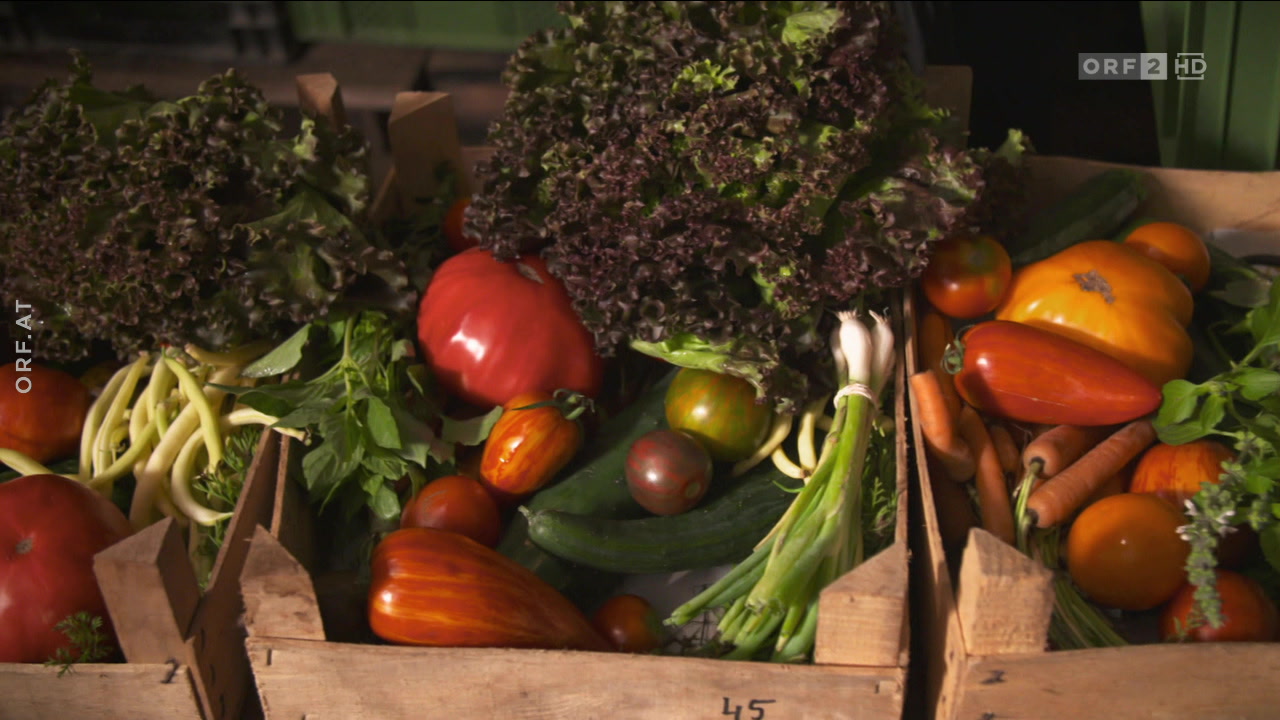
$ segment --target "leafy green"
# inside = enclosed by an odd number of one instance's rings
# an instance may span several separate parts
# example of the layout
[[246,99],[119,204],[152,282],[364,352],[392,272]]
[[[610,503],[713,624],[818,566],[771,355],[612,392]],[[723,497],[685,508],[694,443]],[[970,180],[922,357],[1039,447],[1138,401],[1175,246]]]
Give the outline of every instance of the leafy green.
[[[1221,605],[1215,586],[1216,550],[1222,538],[1246,524],[1261,535],[1268,562],[1280,569],[1280,552],[1275,552],[1278,514],[1273,508],[1280,496],[1277,480],[1280,476],[1280,335],[1280,285],[1228,258],[1229,279],[1221,280],[1209,294],[1236,311],[1221,313],[1215,327],[1226,341],[1243,336],[1248,349],[1234,358],[1228,357],[1220,371],[1198,382],[1177,379],[1163,386],[1164,400],[1154,422],[1160,442],[1182,444],[1209,437],[1233,446],[1237,457],[1223,464],[1218,484],[1206,483],[1187,505],[1192,519],[1181,531],[1193,548],[1187,563],[1189,581],[1196,586],[1196,608],[1215,628],[1222,622]],[[1227,283],[1239,289],[1242,283],[1255,288],[1253,293],[1220,292]],[[1266,298],[1258,305],[1257,296]]]
[[563,2],[568,28],[533,35],[512,57],[505,75],[511,97],[488,137],[496,151],[484,169],[470,221],[484,246],[503,259],[538,250],[566,289],[602,356],[634,349],[678,364],[713,369],[747,379],[779,410],[794,410],[828,385],[834,373],[822,342],[834,323],[830,313],[907,284],[924,271],[933,242],[952,232],[995,229],[1018,216],[1023,138],[1016,132],[1000,151],[965,150],[963,134],[948,113],[923,103],[920,80],[911,74],[902,54],[901,35],[888,2]]
[[[293,372],[299,357],[320,358],[321,372],[285,382],[262,384],[250,389],[225,386],[243,404],[279,418],[278,426],[307,429],[309,443],[301,462],[301,480],[321,513],[334,503],[349,517],[363,507],[372,511],[383,522],[400,517],[403,496],[396,490],[407,476],[416,490],[428,470],[453,462],[454,443],[473,445],[483,442],[494,419],[494,412],[467,426],[470,431],[438,436],[426,422],[440,414],[432,399],[421,396],[408,381],[413,360],[399,336],[401,326],[385,313],[366,311],[352,317],[313,321],[266,356],[278,372]],[[415,405],[426,409],[415,415]]]
[[59,667],[59,678],[74,671],[74,664],[98,662],[107,658],[116,650],[108,644],[108,637],[103,628],[103,618],[82,611],[69,616],[56,624],[54,628],[67,636],[70,642],[70,648],[59,648],[53,656],[45,661],[45,665]]
[[[233,511],[237,505],[251,464],[264,429],[259,425],[253,424],[235,428],[224,440],[223,460],[213,472],[205,471],[193,480],[192,485],[195,496],[204,505],[216,511]],[[225,541],[231,518],[227,518],[216,522],[213,526],[201,529],[199,542],[196,546],[193,559],[198,583],[202,588],[207,587],[218,555]]]
[[171,101],[157,99],[141,88],[114,93],[94,87],[89,64],[75,54],[69,79],[47,82],[0,125],[0,269],[0,299],[12,306],[15,300],[34,305],[33,343],[47,362],[71,363],[109,351],[121,358],[164,344],[222,350],[261,338],[282,338],[310,320],[366,307],[411,316],[439,246],[428,233],[384,232],[369,219],[370,183],[365,142],[358,133],[305,115],[296,132],[286,131],[283,111],[268,104],[262,92],[233,71],[209,78],[190,96]]

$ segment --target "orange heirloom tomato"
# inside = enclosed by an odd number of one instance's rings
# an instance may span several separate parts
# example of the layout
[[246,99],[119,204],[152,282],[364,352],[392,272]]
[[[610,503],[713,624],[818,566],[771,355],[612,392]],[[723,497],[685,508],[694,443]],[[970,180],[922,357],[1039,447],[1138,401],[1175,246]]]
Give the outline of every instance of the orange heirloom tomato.
[[1178,533],[1178,528],[1186,522],[1184,516],[1169,503],[1153,495],[1137,493],[1122,493],[1103,498],[1085,508],[1071,525],[1067,538],[1066,561],[1071,580],[1093,601],[1104,606],[1125,610],[1139,611],[1152,609],[1170,599],[1186,580],[1185,564],[1191,547]]
[[583,441],[583,432],[575,417],[582,408],[568,409],[579,396],[571,395],[564,402],[545,392],[530,392],[517,395],[504,405],[504,412],[492,429],[485,444],[480,464],[481,479],[498,497],[507,500],[517,500],[533,493],[547,484],[567,465],[580,448]]
[[996,319],[1032,325],[1062,335],[1107,353],[1142,374],[1158,386],[1185,376],[1190,366],[1193,349],[1186,327],[1192,318],[1192,295],[1186,286],[1164,266],[1125,244],[1104,240],[1082,242],[1044,260],[1025,266],[1015,273],[1007,296],[996,311]]
[[1131,487],[1131,492],[1154,493],[1172,502],[1175,506],[1182,508],[1185,501],[1199,492],[1203,483],[1218,484],[1222,463],[1235,457],[1233,450],[1219,442],[1206,438],[1180,445],[1155,444],[1141,456],[1135,469]]
[[1169,222],[1155,222],[1142,225],[1134,230],[1125,238],[1124,243],[1163,265],[1187,284],[1193,293],[1202,290],[1209,281],[1211,265],[1209,251],[1199,234],[1184,226]]

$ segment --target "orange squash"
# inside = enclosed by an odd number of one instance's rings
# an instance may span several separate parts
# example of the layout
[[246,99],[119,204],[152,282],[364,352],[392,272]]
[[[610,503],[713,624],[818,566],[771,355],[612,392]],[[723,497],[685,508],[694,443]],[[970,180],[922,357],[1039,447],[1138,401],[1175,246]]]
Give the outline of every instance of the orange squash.
[[512,560],[460,534],[432,528],[406,528],[389,533],[374,550],[368,608],[371,629],[384,640],[396,644],[443,647],[502,647],[609,651],[613,649],[575,605],[533,573]]
[[1186,328],[1192,317],[1193,303],[1189,289],[1162,264],[1121,243],[1099,240],[1080,243],[1016,272],[1004,302],[996,309],[996,318],[1035,326],[1065,336],[1115,357],[1159,386],[1186,375],[1192,361],[1193,345]]

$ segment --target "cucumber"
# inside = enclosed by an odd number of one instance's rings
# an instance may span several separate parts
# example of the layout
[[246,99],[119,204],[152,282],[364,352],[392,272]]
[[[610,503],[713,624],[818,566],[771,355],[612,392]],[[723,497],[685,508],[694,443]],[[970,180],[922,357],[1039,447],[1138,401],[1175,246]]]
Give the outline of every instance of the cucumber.
[[1085,181],[1067,197],[1039,214],[1032,220],[1026,232],[1009,244],[1013,265],[1019,267],[1045,259],[1077,243],[1090,240],[1109,238],[1129,219],[1146,196],[1143,174],[1136,170],[1113,168],[1098,173]]
[[580,565],[612,573],[627,574],[664,573],[710,567],[736,562],[748,556],[779,520],[796,495],[778,486],[788,480],[770,463],[764,463],[745,475],[733,486],[711,501],[683,514],[632,519],[617,519],[573,514],[560,511],[521,509],[528,522],[530,539],[551,553]]
[[[590,443],[569,467],[563,479],[535,494],[526,501],[525,507],[540,511],[557,511],[611,518],[644,516],[645,512],[631,497],[625,481],[625,462],[632,443],[643,434],[666,426],[665,413],[665,394],[676,372],[672,370],[628,407],[603,423]],[[512,518],[497,548],[499,552],[530,570],[561,592],[572,596],[606,583],[609,579],[596,573],[587,573],[560,558],[548,553],[530,540],[525,516],[517,513]]]

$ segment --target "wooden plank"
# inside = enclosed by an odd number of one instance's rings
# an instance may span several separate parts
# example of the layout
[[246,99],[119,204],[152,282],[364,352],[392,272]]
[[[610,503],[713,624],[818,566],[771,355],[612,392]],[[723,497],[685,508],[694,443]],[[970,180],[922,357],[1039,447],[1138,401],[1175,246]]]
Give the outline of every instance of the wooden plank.
[[297,440],[288,437],[282,439],[277,468],[278,480],[275,484],[275,496],[273,510],[268,527],[285,550],[310,572],[315,570],[314,546],[315,515],[307,496],[298,483],[292,480],[294,468],[301,455],[302,448]]
[[397,93],[388,124],[388,131],[394,165],[397,173],[396,185],[403,209],[415,207],[417,198],[434,196],[438,183],[436,171],[442,164],[446,164],[459,174],[459,191],[469,195],[472,191],[470,175],[464,172],[453,101],[448,94],[435,92],[404,92]]
[[300,108],[305,112],[318,117],[326,118],[336,127],[344,127],[347,123],[345,108],[337,79],[330,73],[314,73],[297,76],[296,82]]
[[[1280,171],[1260,172],[1201,171],[1165,168],[1147,168],[1062,157],[1032,156],[1028,161],[1031,179],[1031,203],[1033,208],[1042,208],[1061,198],[1089,177],[1108,168],[1119,167],[1144,171],[1148,177],[1148,198],[1138,210],[1139,215],[1185,224],[1201,232],[1225,229],[1259,232],[1273,232],[1280,228]],[[1262,239],[1257,246],[1274,252],[1274,239]]]
[[972,67],[966,66],[940,66],[932,65],[925,68],[923,75],[923,96],[929,104],[949,110],[961,123],[964,128],[968,129],[971,110],[973,75]]
[[1046,639],[1054,601],[1052,585],[1053,571],[981,528],[973,528],[963,556],[956,604],[967,651],[970,655],[985,655],[1036,652],[1046,650]]
[[1020,655],[976,659],[965,674],[962,697],[952,718],[1035,718],[1039,720],[1077,720],[1081,718],[1143,718],[1165,720],[1274,720],[1280,707],[1280,644],[1219,643],[1215,644],[1152,645]]
[[515,720],[539,718],[662,718],[670,720],[732,716],[734,707],[741,707],[740,718],[856,718],[860,720],[900,719],[903,694],[904,671],[843,667],[827,667],[565,651],[417,648],[313,642],[253,636],[247,644],[267,718],[319,720],[364,717],[395,719],[421,717],[426,707],[434,717],[501,717]]
[[277,466],[281,435],[269,430],[262,433],[231,520],[208,587],[190,627],[186,641],[193,659],[193,675],[205,717],[211,720],[233,720],[244,717],[251,679],[251,671],[243,645],[245,633],[239,622],[243,607],[239,585],[240,575],[248,554],[252,530],[260,524],[270,522],[275,493]]
[[187,666],[178,664],[120,663],[78,665],[73,673],[58,678],[58,669],[36,664],[5,664],[0,667],[0,717],[4,720],[61,720],[68,718],[89,720],[202,720]]
[[872,667],[906,667],[908,642],[904,642],[903,626],[907,623],[908,551],[905,543],[899,542],[877,554],[824,589],[820,595],[814,662],[821,665],[852,665]]
[[266,528],[260,526],[256,529],[241,580],[241,586],[245,607],[245,625],[249,637],[264,635],[313,640],[325,640],[325,635],[317,597],[311,578],[306,571],[271,534]]
[[108,608],[120,648],[130,663],[189,662],[184,640],[200,599],[200,591],[187,552],[182,530],[172,518],[166,518],[98,553],[94,559],[94,571]]

